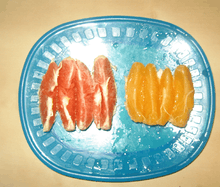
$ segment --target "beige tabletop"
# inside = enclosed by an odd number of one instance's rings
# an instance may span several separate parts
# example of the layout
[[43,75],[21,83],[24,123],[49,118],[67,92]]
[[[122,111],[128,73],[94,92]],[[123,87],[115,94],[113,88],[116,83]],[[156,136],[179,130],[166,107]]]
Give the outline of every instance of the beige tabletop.
[[[0,60],[1,58],[0,79],[1,90],[0,93],[0,122],[1,126],[0,137],[0,186],[8,187],[23,186],[21,187],[58,186],[139,186],[172,187],[220,187],[220,125],[219,95],[220,83],[220,0],[214,0],[143,0],[61,0],[34,0],[30,1],[20,0],[0,0]],[[211,135],[207,144],[201,154],[187,167],[175,173],[162,177],[143,181],[120,183],[109,183],[81,180],[64,176],[55,172],[44,165],[34,154],[31,150],[27,142],[23,133],[19,116],[18,105],[18,89],[21,72],[26,58],[32,46],[43,34],[59,24],[83,18],[108,15],[117,15],[138,16],[157,19],[172,23],[182,28],[192,35],[198,42],[201,46],[206,54],[211,66],[214,77],[216,90],[216,114]]]

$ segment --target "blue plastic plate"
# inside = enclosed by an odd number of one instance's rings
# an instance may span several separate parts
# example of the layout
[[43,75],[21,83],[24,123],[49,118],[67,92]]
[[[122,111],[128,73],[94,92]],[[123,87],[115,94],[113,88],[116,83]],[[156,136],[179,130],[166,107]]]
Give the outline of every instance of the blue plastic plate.
[[[128,181],[143,180],[171,174],[183,168],[192,162],[200,153],[208,140],[212,127],[215,110],[215,94],[213,78],[207,58],[198,43],[186,32],[177,26],[161,21],[136,17],[120,17],[104,17],[84,19],[63,24],[49,31],[38,40],[31,50],[25,62],[20,82],[19,95],[19,104],[20,116],[23,130],[30,147],[36,155],[43,163],[56,172],[72,177],[97,181]],[[85,63],[92,72],[93,62],[98,55],[104,55],[108,57],[115,69],[114,74],[117,86],[117,108],[113,119],[111,131],[98,130],[93,123],[85,132],[78,129],[73,132],[68,132],[63,129],[59,114],[57,114],[55,124],[50,132],[44,134],[39,112],[38,90],[43,76],[47,70],[49,64],[52,58],[58,65],[63,58],[70,56],[78,59]],[[195,104],[186,128],[178,128],[169,123],[164,127],[133,123],[125,108],[125,79],[134,61],[145,63],[154,63],[158,69],[168,67],[173,71],[180,63],[188,66],[191,72],[195,91]]]

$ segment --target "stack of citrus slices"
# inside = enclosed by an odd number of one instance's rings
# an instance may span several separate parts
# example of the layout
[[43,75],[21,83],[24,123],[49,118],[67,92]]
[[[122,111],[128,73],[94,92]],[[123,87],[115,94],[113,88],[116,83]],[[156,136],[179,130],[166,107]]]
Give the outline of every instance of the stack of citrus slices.
[[98,56],[94,62],[94,68],[93,77],[85,64],[78,60],[73,59],[69,57],[62,60],[58,67],[54,60],[50,64],[47,71],[42,80],[39,92],[39,101],[40,113],[44,132],[50,131],[55,121],[56,112],[58,111],[62,120],[63,126],[67,131],[74,131],[77,125],[80,130],[84,130],[88,128],[94,119],[94,121],[98,129],[109,130],[111,127],[111,123],[116,102],[116,86],[115,81],[109,60],[104,56]]
[[189,69],[183,65],[179,65],[175,70],[174,75],[172,75],[171,71],[168,67],[164,70],[157,71],[155,65],[150,63],[145,66],[139,62],[135,62],[132,66],[129,73],[128,77],[126,79],[125,89],[126,93],[126,101],[125,105],[129,115],[134,122],[141,122],[150,125],[165,125],[169,121],[174,125],[180,127],[185,127],[189,118],[192,109],[194,105],[194,90],[191,75]]

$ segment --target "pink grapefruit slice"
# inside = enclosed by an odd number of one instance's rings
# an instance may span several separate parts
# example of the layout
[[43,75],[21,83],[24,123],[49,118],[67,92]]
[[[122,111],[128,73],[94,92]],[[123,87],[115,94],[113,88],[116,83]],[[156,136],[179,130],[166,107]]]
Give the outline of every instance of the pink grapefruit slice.
[[89,127],[93,119],[92,107],[93,105],[93,83],[91,75],[87,67],[83,63],[78,60],[75,60],[69,57],[65,59],[60,63],[60,68],[58,80],[58,110],[60,114],[64,127],[67,131],[71,131],[75,130],[76,123],[80,130],[84,130]]
[[76,86],[75,82],[73,80],[76,74],[76,70],[74,67],[74,60],[70,58],[65,58],[67,59],[62,60],[59,66],[60,70],[59,69],[58,86],[58,109],[63,125],[63,126],[67,131],[71,131],[75,130],[76,110],[76,103],[75,101],[77,96],[75,92]]
[[40,114],[43,126],[43,131],[46,132],[50,131],[50,130],[53,125],[55,121],[55,116],[57,108],[56,98],[57,92],[57,79],[59,72],[59,70],[57,64],[53,61],[51,61],[51,62],[46,73],[43,77],[40,87],[39,94],[39,102]]
[[74,94],[78,96],[74,97],[77,99],[76,113],[76,117],[77,125],[80,130],[84,130],[88,128],[93,120],[93,110],[94,90],[94,85],[92,77],[90,73],[90,72],[85,64],[78,60],[76,60],[74,65],[76,66],[77,74],[77,76],[75,78],[76,87],[75,91],[78,93]]
[[110,62],[107,57],[106,57],[102,55],[96,58],[94,62],[94,82],[95,86],[94,101],[94,121],[98,129],[109,130],[111,127],[112,123],[112,119],[116,103],[116,85],[113,72],[111,66]]

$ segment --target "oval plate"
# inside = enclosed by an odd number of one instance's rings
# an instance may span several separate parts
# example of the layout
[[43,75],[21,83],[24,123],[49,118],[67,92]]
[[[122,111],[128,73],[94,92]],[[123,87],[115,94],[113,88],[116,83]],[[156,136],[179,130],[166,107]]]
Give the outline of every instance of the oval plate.
[[[208,140],[212,127],[215,110],[215,94],[213,78],[207,58],[198,43],[186,32],[177,26],[161,21],[146,18],[113,16],[109,17],[90,18],[66,23],[54,28],[41,37],[32,48],[25,62],[20,82],[19,95],[19,107],[21,122],[26,139],[36,156],[47,166],[57,172],[72,177],[97,181],[131,181],[148,179],[166,175],[178,171],[192,162],[200,153]],[[114,67],[114,74],[117,86],[117,106],[110,131],[98,130],[93,122],[85,132],[78,129],[73,132],[66,132],[63,128],[59,114],[57,114],[55,124],[50,132],[44,134],[39,112],[38,92],[42,77],[45,73],[51,60],[54,59],[58,65],[63,58],[70,56],[78,59],[85,63],[92,72],[93,62],[98,55],[104,55],[108,57]],[[195,92],[195,104],[186,128],[178,128],[167,122],[165,127],[155,126],[149,126],[141,123],[137,124],[131,120],[125,108],[125,92],[124,88],[125,79],[134,61],[145,63],[154,63],[158,69],[168,67],[173,71],[180,63],[188,66],[192,75]]]

